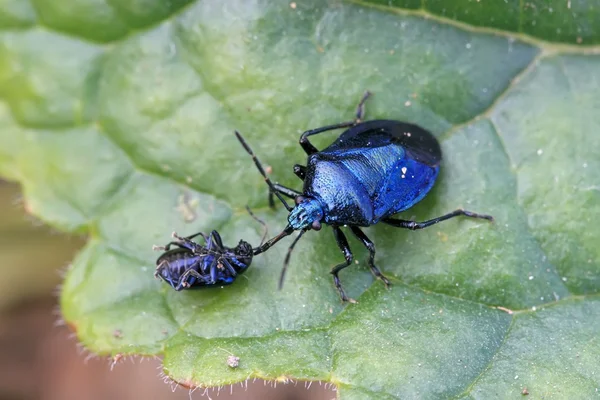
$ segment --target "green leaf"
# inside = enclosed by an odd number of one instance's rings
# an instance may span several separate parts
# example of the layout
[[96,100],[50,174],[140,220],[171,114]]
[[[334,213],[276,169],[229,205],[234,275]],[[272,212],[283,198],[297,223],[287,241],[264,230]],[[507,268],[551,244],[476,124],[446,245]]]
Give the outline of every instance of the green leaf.
[[[22,184],[30,211],[51,225],[88,234],[90,239],[68,273],[61,298],[62,313],[85,346],[98,354],[163,354],[166,374],[185,385],[219,386],[250,378],[320,380],[336,384],[341,398],[519,398],[525,388],[535,398],[592,398],[599,390],[600,188],[600,48],[586,45],[600,42],[600,11],[593,1],[476,2],[399,0],[390,2],[252,1],[160,1],[86,2],[1,0],[0,9],[0,174]],[[217,229],[230,246],[242,238],[258,245],[262,229],[243,209],[247,203],[267,222],[272,235],[286,224],[286,212],[268,209],[265,185],[231,132],[240,130],[280,184],[302,188],[290,167],[306,159],[296,141],[303,130],[347,120],[365,88],[376,94],[367,104],[368,118],[390,118],[419,123],[440,138],[444,154],[441,175],[432,193],[403,217],[425,220],[460,207],[494,215],[496,223],[458,218],[415,233],[378,225],[365,230],[377,245],[377,265],[394,283],[389,291],[371,277],[360,242],[350,240],[358,263],[340,274],[347,291],[359,304],[341,305],[328,270],[343,259],[328,229],[307,234],[295,249],[283,291],[277,291],[277,280],[290,238],[254,260],[252,267],[229,288],[178,293],[153,278],[155,256],[151,245],[167,243],[171,231],[190,234]],[[229,353],[240,357],[239,368],[226,366]],[[329,144],[333,134],[315,138],[318,147]]]

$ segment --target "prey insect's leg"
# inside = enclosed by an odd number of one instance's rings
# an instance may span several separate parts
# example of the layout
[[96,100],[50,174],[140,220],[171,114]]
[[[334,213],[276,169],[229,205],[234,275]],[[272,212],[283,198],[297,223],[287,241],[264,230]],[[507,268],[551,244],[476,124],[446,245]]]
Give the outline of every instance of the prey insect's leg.
[[206,280],[204,276],[197,271],[191,267],[185,271],[181,276],[180,278],[177,286],[179,289],[176,288],[176,290],[180,290],[182,288],[188,288],[192,286],[187,282],[190,277],[194,277],[200,281],[202,282],[206,282]]
[[176,246],[180,248],[184,248],[189,249],[189,247],[176,242],[169,242],[167,245],[163,246],[161,246],[153,245],[152,249],[155,251],[169,251],[171,248],[171,246]]
[[[202,252],[204,246],[195,242],[190,239],[190,237],[183,237],[179,236],[176,232],[172,232],[172,237],[180,241],[179,246],[190,250],[193,252]],[[198,235],[202,235],[206,242],[208,243],[208,239],[207,238],[204,234],[199,233],[191,236],[193,237],[191,238],[198,236]]]

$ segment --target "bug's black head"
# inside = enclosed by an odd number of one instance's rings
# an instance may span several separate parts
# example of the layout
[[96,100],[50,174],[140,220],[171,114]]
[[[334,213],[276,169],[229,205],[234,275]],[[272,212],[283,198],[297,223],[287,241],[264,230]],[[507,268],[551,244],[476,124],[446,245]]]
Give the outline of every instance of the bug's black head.
[[253,249],[251,245],[247,242],[241,239],[238,244],[233,250],[232,254],[230,256],[233,265],[238,271],[242,271],[249,267],[252,261],[253,255]]

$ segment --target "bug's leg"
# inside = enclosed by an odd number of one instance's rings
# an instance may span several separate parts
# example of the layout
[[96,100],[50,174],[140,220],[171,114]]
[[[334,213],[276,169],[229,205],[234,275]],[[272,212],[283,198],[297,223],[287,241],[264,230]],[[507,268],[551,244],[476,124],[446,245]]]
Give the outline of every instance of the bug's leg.
[[367,99],[372,95],[369,91],[365,91],[356,109],[356,118],[355,123],[359,123],[363,120],[365,111],[365,103]]
[[306,173],[306,167],[302,165],[296,164],[295,164],[293,168],[293,171],[295,175],[299,177],[302,181],[304,181]]
[[171,247],[172,246],[176,246],[182,248],[189,248],[180,244],[182,243],[173,242],[169,242],[167,245],[163,246],[159,246],[153,245],[152,249],[155,251],[169,251]]
[[207,236],[206,234],[202,232],[199,232],[192,235],[185,237],[185,239],[190,240],[198,236],[202,236],[205,241],[207,240]]
[[[303,194],[295,190],[284,186],[277,183],[273,183],[273,188],[279,193],[290,198],[294,199],[299,196]],[[269,191],[269,206],[273,209],[275,205],[272,191]]]
[[205,279],[199,272],[192,268],[188,268],[181,276],[178,283],[177,287],[184,288],[188,288],[192,286],[187,282],[190,277],[194,277],[200,281],[205,281]]
[[[196,252],[200,250],[203,246],[193,241],[188,237],[182,237],[180,236],[175,232],[172,233],[173,238],[174,238],[180,241],[180,243],[173,243],[176,244],[180,247],[185,248],[191,251]],[[202,235],[205,240],[206,241],[207,241],[207,237],[203,233],[199,233],[191,236],[195,237],[199,235]]]
[[206,233],[199,232],[192,235],[185,237],[181,237],[172,235],[173,237],[178,239],[180,242],[170,242],[165,246],[153,246],[153,250],[162,250],[166,251],[170,250],[170,246],[176,246],[180,248],[185,248],[189,250],[193,251],[198,244],[190,240],[198,236],[202,236],[206,243],[207,239]]
[[331,125],[311,130],[305,131],[301,136],[299,142],[301,146],[308,155],[314,154],[319,151],[309,142],[308,137],[309,136],[328,131],[342,128],[349,127],[355,125],[355,121],[348,121],[350,122],[345,122],[333,125]]
[[217,274],[218,262],[217,257],[215,257],[212,262],[209,268],[210,279],[211,280],[207,282],[210,284],[212,284],[216,283]]
[[220,253],[224,252],[224,247],[219,233],[215,230],[213,230],[210,236],[211,238],[210,247],[207,242],[207,249],[215,252]]
[[347,239],[344,234],[339,227],[333,227],[334,236],[337,243],[345,258],[345,262],[337,265],[333,268],[330,272],[333,276],[335,286],[338,291],[341,298],[342,302],[348,301],[352,303],[357,303],[354,299],[347,297],[344,291],[339,278],[338,273],[343,269],[347,267],[351,264],[353,259],[353,255],[349,246]]
[[376,252],[374,244],[358,226],[349,226],[352,232],[363,244],[369,252],[369,259],[368,264],[372,272],[375,276],[383,281],[387,288],[391,285],[389,281],[374,264],[374,260]]
[[164,260],[156,267],[154,275],[155,278],[159,279],[162,272],[168,265],[168,263]]
[[352,126],[357,124],[361,122],[364,116],[364,104],[371,94],[368,90],[363,95],[357,107],[356,112],[356,118],[354,121],[344,122],[315,129],[307,131],[302,134],[299,142],[301,146],[308,155],[318,152],[318,150],[309,142],[308,137],[309,136],[328,131]]
[[403,228],[413,230],[423,229],[430,226],[449,219],[459,216],[464,216],[472,218],[487,219],[485,220],[494,221],[493,217],[489,215],[475,213],[473,212],[459,209],[452,212],[433,219],[422,222],[418,222],[399,219],[389,218],[382,219],[382,222],[391,225],[395,227]]
[[234,268],[229,262],[228,260],[224,259],[222,259],[221,262],[223,266],[227,269],[232,276],[237,276],[237,273]]
[[176,246],[180,248],[184,248],[193,251],[197,248],[198,244],[190,240],[200,235],[204,238],[205,242],[207,239],[206,235],[202,232],[198,232],[198,233],[182,238],[177,237],[180,242],[170,242],[165,246],[153,246],[153,250],[169,251],[172,246]]

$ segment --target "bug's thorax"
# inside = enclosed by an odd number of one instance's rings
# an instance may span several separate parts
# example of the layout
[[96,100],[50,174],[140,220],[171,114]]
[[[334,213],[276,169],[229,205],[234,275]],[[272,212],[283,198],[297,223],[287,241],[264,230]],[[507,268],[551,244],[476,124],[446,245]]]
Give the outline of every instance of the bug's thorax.
[[320,230],[320,222],[323,218],[324,214],[322,204],[316,198],[306,197],[298,197],[296,200],[296,205],[290,212],[288,219],[289,225],[293,227],[294,230],[301,230],[311,228],[316,230]]

